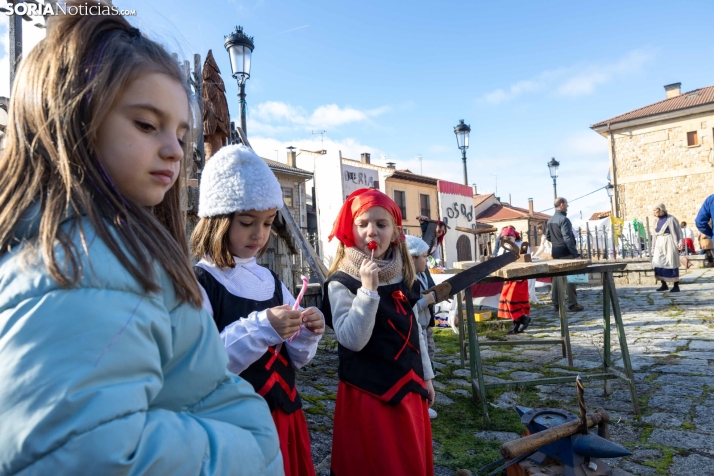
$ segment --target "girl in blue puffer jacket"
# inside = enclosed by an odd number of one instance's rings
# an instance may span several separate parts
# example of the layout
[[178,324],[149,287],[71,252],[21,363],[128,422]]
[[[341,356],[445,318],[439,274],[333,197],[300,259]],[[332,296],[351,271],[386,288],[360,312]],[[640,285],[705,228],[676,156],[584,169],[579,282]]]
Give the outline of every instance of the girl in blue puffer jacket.
[[227,370],[227,355],[211,317],[201,309],[202,294],[191,269],[180,207],[180,186],[192,130],[192,101],[177,63],[161,46],[149,40],[120,16],[68,15],[50,18],[47,37],[26,55],[15,78],[4,152],[0,160],[0,475],[89,474],[114,475],[278,475],[284,472],[277,434],[267,405],[248,383]]

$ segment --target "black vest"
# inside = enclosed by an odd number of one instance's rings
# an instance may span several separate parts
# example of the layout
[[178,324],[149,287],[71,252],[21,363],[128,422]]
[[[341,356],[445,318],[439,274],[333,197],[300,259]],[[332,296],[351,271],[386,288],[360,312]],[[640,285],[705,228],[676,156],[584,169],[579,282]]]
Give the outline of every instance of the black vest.
[[[420,352],[418,324],[412,308],[419,296],[410,292],[405,283],[399,283],[379,286],[377,290],[380,298],[373,331],[368,343],[362,350],[355,352],[339,344],[338,348],[339,366],[339,378],[346,383],[351,384],[377,397],[389,405],[397,405],[408,392],[415,392],[427,399],[428,393],[424,385],[424,375]],[[328,325],[332,326],[332,316],[327,289],[330,282],[335,281],[345,286],[351,293],[356,294],[362,285],[360,281],[339,270],[325,284],[322,311]]]
[[[276,352],[276,346],[268,347],[267,352],[239,375],[253,385],[256,392],[263,396],[269,406],[271,412],[280,407],[289,415],[303,406],[295,384],[295,371],[285,345],[282,345],[280,351]],[[245,318],[251,313],[283,305],[282,285],[277,276],[271,272],[275,281],[275,292],[271,299],[263,301],[258,301],[233,295],[207,271],[201,267],[195,266],[194,271],[201,286],[205,289],[213,310],[213,317],[219,332],[238,319]]]

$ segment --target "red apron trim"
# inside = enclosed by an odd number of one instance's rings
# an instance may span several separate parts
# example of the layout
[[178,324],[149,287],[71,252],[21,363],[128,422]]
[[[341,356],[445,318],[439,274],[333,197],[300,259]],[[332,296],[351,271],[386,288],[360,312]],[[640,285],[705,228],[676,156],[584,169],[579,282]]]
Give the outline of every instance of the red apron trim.
[[400,389],[410,381],[413,380],[420,384],[421,386],[425,388],[425,384],[423,379],[418,376],[413,369],[393,385],[391,389],[381,396],[377,397],[386,402],[390,401],[398,392]]
[[261,389],[257,393],[264,397],[272,388],[276,383],[280,385],[288,396],[291,401],[295,401],[297,395],[297,391],[296,387],[291,388],[285,381],[277,372],[273,372],[271,376]]
[[[398,330],[396,328],[392,321],[388,318],[388,322],[391,327],[403,338],[406,343],[406,345],[407,345],[417,352],[417,354],[420,354],[420,350],[415,347],[414,345],[409,342],[409,336],[405,336]],[[403,346],[402,349],[397,355],[394,359],[396,361],[404,348]],[[408,332],[411,332],[411,321],[410,324],[410,331]]]
[[279,359],[285,366],[289,365],[287,361],[280,353],[276,351],[274,347],[270,346],[269,348],[268,346],[268,352],[272,354],[273,354],[269,361],[267,362],[265,366],[266,370],[270,370],[272,367],[276,359]]
[[387,403],[398,393],[401,388],[412,380],[416,382],[426,389],[424,380],[418,376],[414,370],[412,369],[403,377],[398,381],[386,392],[382,395],[378,395],[351,383],[340,380],[340,382],[366,393],[386,403]]

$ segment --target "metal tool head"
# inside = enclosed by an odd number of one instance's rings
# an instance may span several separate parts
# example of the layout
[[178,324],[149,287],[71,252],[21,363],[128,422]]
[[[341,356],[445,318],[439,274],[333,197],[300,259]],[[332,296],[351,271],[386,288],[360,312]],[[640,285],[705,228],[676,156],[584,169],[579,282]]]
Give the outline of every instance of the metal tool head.
[[629,450],[618,444],[600,437],[595,434],[591,433],[587,435],[573,435],[573,451],[581,456],[593,458],[613,458],[617,457],[628,456],[632,454]]

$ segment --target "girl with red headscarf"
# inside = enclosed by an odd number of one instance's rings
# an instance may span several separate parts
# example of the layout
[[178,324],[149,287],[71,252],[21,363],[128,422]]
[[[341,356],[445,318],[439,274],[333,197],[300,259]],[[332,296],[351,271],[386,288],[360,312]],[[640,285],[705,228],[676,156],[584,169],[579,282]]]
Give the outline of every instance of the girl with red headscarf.
[[[526,330],[531,320],[530,316],[530,304],[529,297],[528,280],[519,280],[515,281],[507,281],[504,285],[501,294],[498,311],[498,318],[509,319],[513,319],[513,328],[507,333],[512,334],[521,333]],[[516,242],[519,238],[518,233],[511,227],[505,227],[501,234],[501,239]],[[508,251],[503,247],[499,247],[499,255]]]
[[434,399],[433,374],[422,332],[412,309],[419,296],[409,293],[415,278],[414,266],[403,237],[401,210],[388,196],[374,189],[359,189],[349,196],[340,211],[329,239],[337,238],[339,242],[337,254],[326,283],[322,310],[328,325],[332,326],[338,339],[339,379],[334,421],[331,472],[336,476],[387,474],[397,476],[434,475],[431,428],[428,410]]

